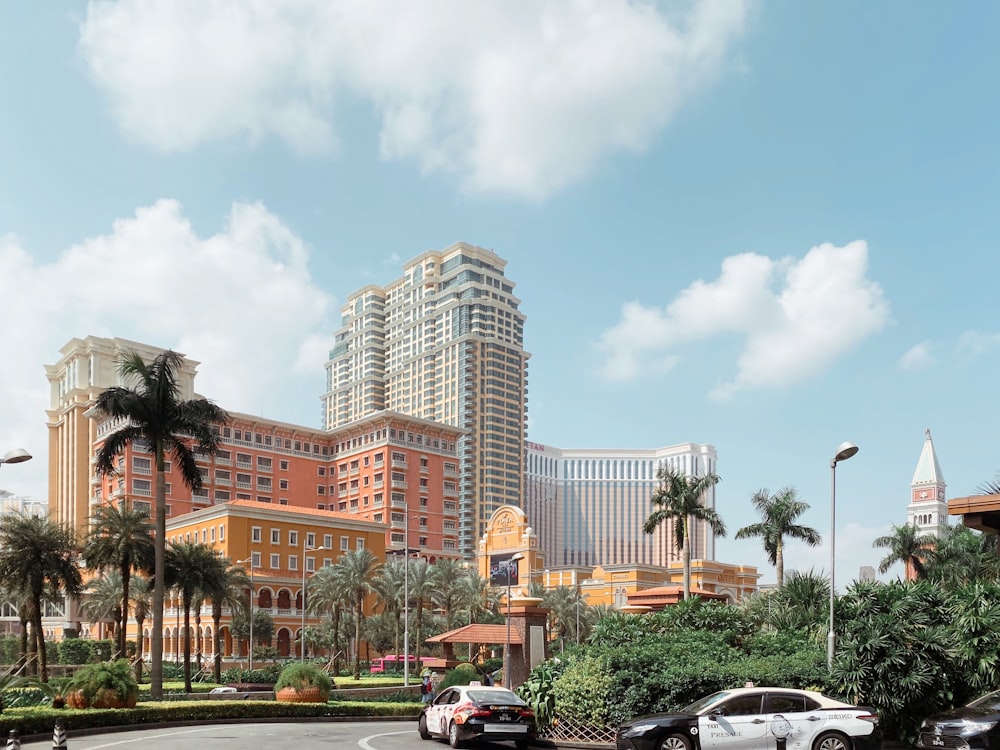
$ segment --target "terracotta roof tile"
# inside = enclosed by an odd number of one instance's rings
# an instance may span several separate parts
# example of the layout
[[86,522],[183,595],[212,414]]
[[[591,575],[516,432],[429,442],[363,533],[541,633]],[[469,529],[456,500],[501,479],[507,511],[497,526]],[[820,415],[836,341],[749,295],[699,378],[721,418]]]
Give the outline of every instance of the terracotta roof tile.
[[[445,643],[502,644],[506,643],[508,629],[506,624],[471,624],[433,637],[427,638],[426,642]],[[510,644],[515,645],[522,645],[522,640],[516,629],[510,628]]]

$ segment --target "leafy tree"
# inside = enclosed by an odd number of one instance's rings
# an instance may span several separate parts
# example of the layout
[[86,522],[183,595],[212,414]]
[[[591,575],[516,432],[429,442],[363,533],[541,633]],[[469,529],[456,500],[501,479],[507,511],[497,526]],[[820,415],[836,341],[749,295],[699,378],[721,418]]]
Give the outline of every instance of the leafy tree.
[[504,618],[499,614],[500,604],[500,592],[490,585],[489,579],[480,576],[471,570],[464,580],[462,599],[468,613],[469,624],[478,623],[498,623]]
[[963,703],[976,695],[995,689],[1000,683],[1000,630],[996,627],[1000,619],[1000,586],[994,583],[975,582],[958,588],[950,595],[946,615],[955,634],[954,643],[955,674],[960,677],[957,681],[954,700],[957,705]]
[[78,596],[82,589],[82,574],[76,561],[77,543],[72,529],[46,518],[15,513],[0,516],[0,580],[11,590],[23,598],[27,605],[27,616],[31,623],[41,682],[48,682],[47,658],[42,621],[42,603],[46,598],[57,599],[64,593],[71,596]]
[[998,552],[998,537],[994,534],[982,534],[959,524],[946,528],[935,544],[934,555],[926,563],[926,578],[950,589],[954,589],[975,582],[997,582],[1000,578],[1000,552]]
[[658,486],[650,499],[655,508],[644,524],[644,531],[652,535],[660,525],[668,523],[673,525],[673,535],[678,548],[683,551],[683,594],[685,599],[690,597],[691,579],[690,525],[692,519],[699,520],[708,525],[718,537],[725,536],[726,530],[724,522],[715,510],[702,504],[705,493],[720,481],[720,477],[712,472],[701,476],[690,476],[664,466],[657,471]]
[[926,564],[933,559],[935,540],[933,536],[920,534],[918,526],[912,524],[905,524],[901,526],[894,526],[891,534],[878,537],[873,542],[873,547],[888,549],[889,553],[880,561],[879,571],[884,574],[897,562],[903,563],[905,571],[912,570],[917,579],[924,579],[926,575]]
[[829,576],[821,572],[810,571],[792,571],[781,589],[771,595],[767,621],[773,627],[779,630],[802,630],[818,641],[826,637],[829,612],[830,586]]
[[227,412],[205,399],[182,400],[177,374],[182,365],[182,357],[174,351],[164,351],[147,364],[138,352],[124,353],[117,366],[122,379],[136,383],[133,388],[111,387],[99,394],[95,406],[100,414],[121,421],[121,427],[109,435],[98,452],[96,466],[98,472],[104,475],[114,475],[117,457],[130,445],[137,442],[146,444],[154,456],[156,475],[156,496],[154,520],[154,581],[152,601],[151,678],[151,694],[154,699],[162,698],[163,611],[165,588],[164,574],[166,551],[166,486],[164,470],[167,455],[171,455],[183,481],[193,491],[202,488],[202,477],[189,442],[193,442],[200,452],[213,454],[217,446],[216,425],[229,419]]
[[166,551],[165,582],[169,587],[179,589],[183,610],[183,623],[184,640],[183,659],[185,686],[185,692],[191,692],[191,608],[198,595],[206,591],[217,591],[224,587],[226,568],[226,562],[218,556],[212,547],[205,544],[185,542],[172,542]]
[[796,520],[809,508],[808,504],[798,499],[796,491],[793,487],[786,487],[773,495],[766,489],[759,490],[751,499],[762,520],[739,529],[735,539],[761,538],[769,561],[776,568],[777,588],[783,586],[784,564],[784,538],[790,538],[800,540],[811,546],[817,546],[822,539],[816,530],[810,527],[797,524]]
[[953,638],[945,591],[925,581],[897,582],[888,585],[877,582],[858,582],[838,599],[836,620],[838,628],[837,651],[831,676],[836,694],[856,704],[876,706],[886,735],[913,740],[922,717],[948,706],[952,697],[951,679]]
[[151,523],[147,512],[133,508],[105,505],[96,509],[91,518],[91,527],[84,545],[83,556],[87,567],[102,572],[109,567],[115,569],[121,587],[118,611],[120,620],[117,626],[119,655],[124,656],[130,600],[129,589],[131,579],[134,572],[152,573],[155,554]]
[[374,554],[366,548],[345,553],[337,562],[334,567],[339,569],[338,573],[345,593],[345,597],[350,603],[355,624],[355,632],[354,680],[360,680],[360,650],[362,625],[364,617],[363,606],[365,596],[372,592],[372,581],[378,573],[379,564]]

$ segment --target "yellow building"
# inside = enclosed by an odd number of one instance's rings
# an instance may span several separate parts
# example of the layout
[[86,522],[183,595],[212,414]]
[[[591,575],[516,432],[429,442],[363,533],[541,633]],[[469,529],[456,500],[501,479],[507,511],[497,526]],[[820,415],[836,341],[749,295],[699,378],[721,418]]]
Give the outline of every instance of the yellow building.
[[[529,583],[540,583],[546,590],[564,586],[579,589],[585,602],[592,606],[606,605],[618,609],[636,605],[655,609],[679,599],[683,582],[683,563],[674,561],[667,566],[632,564],[598,566],[546,567],[543,554],[539,551],[538,540],[523,511],[513,506],[503,506],[492,515],[479,545],[478,565],[480,576],[489,577],[494,586],[505,587],[509,574],[512,596],[525,593]],[[740,602],[756,591],[760,575],[754,566],[731,564],[713,560],[691,560],[691,585],[694,593],[732,603]],[[512,563],[512,559],[518,555],[522,556]]]
[[[332,565],[347,551],[369,549],[380,562],[385,559],[385,524],[362,520],[349,514],[289,506],[271,506],[251,501],[234,501],[202,509],[167,521],[167,541],[206,543],[234,563],[242,564],[252,578],[254,611],[267,611],[274,621],[273,644],[281,657],[300,655],[302,626],[315,626],[320,623],[317,617],[303,611],[303,589],[311,575],[322,567]],[[183,648],[183,612],[179,600],[175,597],[166,603],[164,615],[164,659],[178,658]],[[247,653],[245,645],[234,642],[230,630],[232,613],[227,607],[224,611],[221,627],[223,657],[228,658]],[[200,631],[205,656],[210,659],[213,640],[211,608],[210,603],[202,608]],[[144,637],[148,643],[150,622],[144,626]],[[133,620],[130,638],[135,637]]]

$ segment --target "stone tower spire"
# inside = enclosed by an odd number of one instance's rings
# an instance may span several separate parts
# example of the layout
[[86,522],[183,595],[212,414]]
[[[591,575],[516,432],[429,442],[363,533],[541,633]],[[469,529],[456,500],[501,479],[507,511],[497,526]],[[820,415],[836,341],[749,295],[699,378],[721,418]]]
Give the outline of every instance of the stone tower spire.
[[911,496],[907,511],[907,523],[916,525],[921,535],[928,535],[939,538],[948,525],[948,517],[946,497],[946,484],[938,460],[932,439],[930,429],[926,429],[924,443],[911,484]]

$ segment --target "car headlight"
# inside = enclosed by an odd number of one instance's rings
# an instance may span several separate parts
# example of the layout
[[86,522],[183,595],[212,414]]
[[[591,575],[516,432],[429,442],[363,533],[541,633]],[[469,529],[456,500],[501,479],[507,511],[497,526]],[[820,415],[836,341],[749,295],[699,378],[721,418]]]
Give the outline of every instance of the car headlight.
[[624,738],[640,736],[659,727],[654,723],[638,723],[623,729],[621,733]]
[[976,734],[988,732],[997,724],[997,721],[976,721],[967,719],[963,721],[963,734]]

